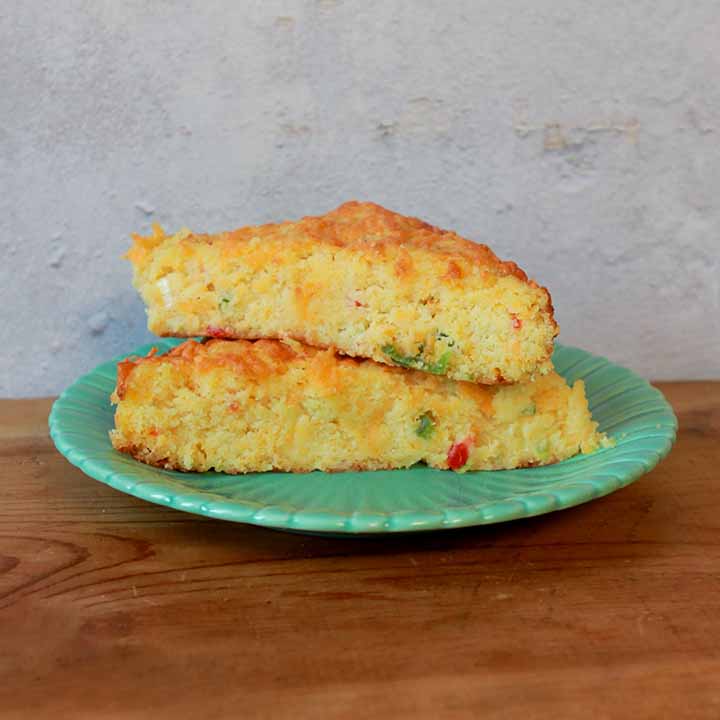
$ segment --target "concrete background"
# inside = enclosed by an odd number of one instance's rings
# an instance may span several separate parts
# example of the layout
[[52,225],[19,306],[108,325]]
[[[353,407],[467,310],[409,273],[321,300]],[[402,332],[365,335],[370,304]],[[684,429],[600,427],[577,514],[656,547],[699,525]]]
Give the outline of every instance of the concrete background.
[[146,2],[5,0],[0,7],[0,309],[0,396],[52,394],[101,361],[148,340],[142,305],[131,288],[129,266],[120,259],[131,231],[146,231],[154,220],[171,229],[212,230],[324,212],[348,198],[370,199],[490,244],[503,257],[514,259],[553,293],[563,340],[609,356],[652,378],[720,378],[720,13],[715,0],[555,1],[393,1]]

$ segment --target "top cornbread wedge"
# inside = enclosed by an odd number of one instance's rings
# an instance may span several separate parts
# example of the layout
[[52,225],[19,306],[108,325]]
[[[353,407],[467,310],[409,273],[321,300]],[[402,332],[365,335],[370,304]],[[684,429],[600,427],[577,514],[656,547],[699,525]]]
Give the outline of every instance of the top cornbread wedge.
[[553,340],[558,331],[549,292],[529,279],[515,263],[500,261],[488,247],[371,203],[349,202],[320,217],[306,217],[298,221],[247,227],[210,236],[184,231],[169,236],[156,226],[151,237],[136,236],[128,255],[134,270],[134,282],[147,306],[149,330],[159,335],[189,337],[201,335],[226,338],[292,338],[316,347],[333,347],[343,354],[484,384],[520,382],[550,371]]

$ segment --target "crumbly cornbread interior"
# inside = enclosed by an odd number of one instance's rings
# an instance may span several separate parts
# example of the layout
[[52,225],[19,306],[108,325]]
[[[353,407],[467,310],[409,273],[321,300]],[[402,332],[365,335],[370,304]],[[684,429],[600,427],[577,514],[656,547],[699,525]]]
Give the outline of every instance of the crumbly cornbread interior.
[[550,371],[553,340],[557,331],[549,292],[532,281],[514,263],[500,261],[488,247],[371,203],[350,202],[323,216],[304,218],[300,221],[241,228],[232,232],[204,235],[183,231],[168,236],[157,226],[151,236],[136,236],[128,255],[134,270],[134,283],[146,304],[149,330],[160,336],[248,338],[293,338],[318,347],[334,347],[343,354],[484,384],[521,382]]
[[424,462],[434,467],[461,470],[501,469],[554,463],[580,452],[591,452],[607,442],[590,415],[581,380],[571,387],[554,371],[528,382],[511,385],[478,385],[414,370],[402,370],[366,360],[357,360],[295,342],[264,341],[187,341],[164,355],[126,360],[119,365],[117,387],[112,399],[117,405],[112,442],[116,448],[152,465],[189,471],[215,470],[231,473],[273,470],[297,471],[394,468]]

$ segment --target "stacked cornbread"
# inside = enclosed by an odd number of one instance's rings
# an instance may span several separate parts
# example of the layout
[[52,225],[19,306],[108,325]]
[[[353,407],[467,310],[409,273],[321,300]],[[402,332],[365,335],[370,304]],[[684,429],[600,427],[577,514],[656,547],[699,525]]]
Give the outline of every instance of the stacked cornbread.
[[128,255],[134,270],[134,283],[146,303],[150,329],[161,336],[206,337],[202,341],[189,340],[164,355],[125,360],[118,367],[116,428],[111,434],[114,447],[152,465],[191,471],[215,470],[232,473],[272,470],[298,471],[397,468],[419,463],[456,470],[502,469],[547,464],[599,448],[605,441],[591,418],[581,380],[571,388],[552,368],[551,355],[557,330],[550,296],[513,263],[500,261],[489,248],[371,203],[348,202],[323,216],[241,229],[216,235],[200,235],[185,231],[166,236],[158,226],[150,237],[136,236]]

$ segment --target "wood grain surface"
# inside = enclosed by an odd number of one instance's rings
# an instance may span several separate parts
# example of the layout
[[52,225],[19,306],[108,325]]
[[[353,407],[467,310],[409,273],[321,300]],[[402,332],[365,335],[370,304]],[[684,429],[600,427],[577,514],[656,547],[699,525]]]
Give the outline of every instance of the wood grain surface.
[[73,469],[53,448],[45,427],[51,400],[0,401],[0,716],[21,718],[362,718],[366,717],[463,718],[720,718],[720,383],[660,383],[678,413],[681,430],[674,451],[655,470],[624,490],[574,509],[500,525],[416,536],[337,540],[294,535],[206,519],[155,506],[114,491]]

